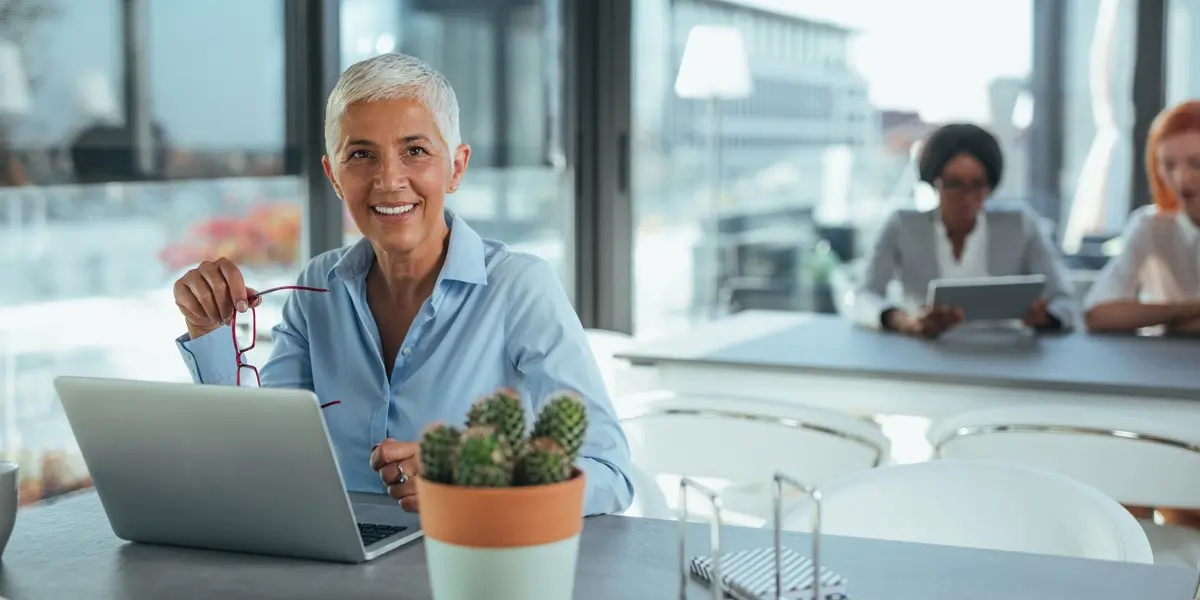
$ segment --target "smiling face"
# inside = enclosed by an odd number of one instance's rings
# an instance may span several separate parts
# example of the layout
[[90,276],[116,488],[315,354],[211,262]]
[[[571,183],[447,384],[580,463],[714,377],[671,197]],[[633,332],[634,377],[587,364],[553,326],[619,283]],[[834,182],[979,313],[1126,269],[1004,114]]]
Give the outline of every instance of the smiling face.
[[960,153],[948,162],[943,168],[937,183],[940,201],[939,210],[944,224],[951,232],[967,232],[973,228],[977,216],[991,192],[986,167],[977,159],[967,153]]
[[1200,131],[1186,131],[1166,138],[1156,146],[1158,174],[1179,200],[1181,207],[1194,222],[1200,223]]
[[452,152],[446,146],[428,110],[417,100],[398,99],[352,104],[340,121],[339,137],[333,144],[335,153],[323,159],[324,170],[335,190],[345,203],[358,229],[377,249],[391,253],[405,254],[427,247],[440,253],[447,227],[443,212],[445,195],[456,190],[469,161],[470,148],[464,144]]

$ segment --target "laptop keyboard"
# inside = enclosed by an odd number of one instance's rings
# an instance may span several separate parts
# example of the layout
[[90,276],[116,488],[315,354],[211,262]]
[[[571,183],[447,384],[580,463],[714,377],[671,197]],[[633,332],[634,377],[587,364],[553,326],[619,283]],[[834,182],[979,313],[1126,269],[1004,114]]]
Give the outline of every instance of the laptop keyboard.
[[395,534],[405,531],[408,527],[376,524],[358,523],[359,532],[364,546],[368,546]]

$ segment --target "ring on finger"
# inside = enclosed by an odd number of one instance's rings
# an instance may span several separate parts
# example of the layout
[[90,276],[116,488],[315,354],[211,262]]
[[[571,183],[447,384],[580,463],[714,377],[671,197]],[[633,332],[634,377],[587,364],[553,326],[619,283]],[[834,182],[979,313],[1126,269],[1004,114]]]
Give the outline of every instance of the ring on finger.
[[408,480],[408,475],[404,472],[402,464],[399,462],[397,462],[397,473],[396,484],[405,484]]

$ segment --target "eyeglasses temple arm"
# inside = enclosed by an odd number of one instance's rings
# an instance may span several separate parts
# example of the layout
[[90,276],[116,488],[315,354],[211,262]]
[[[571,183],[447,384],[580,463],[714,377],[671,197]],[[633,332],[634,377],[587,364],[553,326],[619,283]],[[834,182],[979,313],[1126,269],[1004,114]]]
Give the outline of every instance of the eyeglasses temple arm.
[[329,292],[329,289],[304,286],[287,285],[285,286],[279,286],[259,291],[249,296],[247,300],[252,302],[258,298],[266,294],[277,291],[284,290],[310,291],[317,292]]

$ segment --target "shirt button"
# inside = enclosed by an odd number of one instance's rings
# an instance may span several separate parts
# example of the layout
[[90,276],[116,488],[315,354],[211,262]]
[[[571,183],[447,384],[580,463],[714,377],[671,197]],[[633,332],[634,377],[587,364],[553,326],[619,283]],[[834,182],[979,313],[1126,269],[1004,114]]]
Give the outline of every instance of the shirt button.
[[402,349],[402,355],[407,356],[411,353],[411,348],[407,347]]

